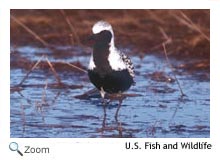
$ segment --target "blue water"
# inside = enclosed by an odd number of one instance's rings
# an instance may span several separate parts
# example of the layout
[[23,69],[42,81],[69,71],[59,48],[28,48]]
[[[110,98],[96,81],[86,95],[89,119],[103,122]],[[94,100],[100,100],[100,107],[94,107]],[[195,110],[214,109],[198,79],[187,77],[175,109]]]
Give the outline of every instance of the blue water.
[[[164,57],[158,57],[151,55],[147,55],[141,59],[137,56],[130,55],[135,67],[136,75],[136,85],[131,87],[127,93],[132,94],[136,94],[137,96],[124,99],[116,119],[115,114],[118,107],[118,101],[113,101],[107,104],[105,111],[99,97],[94,97],[82,99],[74,98],[84,93],[93,88],[86,74],[72,71],[58,71],[60,78],[67,86],[76,85],[76,88],[60,87],[52,87],[49,85],[57,82],[50,69],[44,70],[37,68],[33,71],[25,81],[24,86],[17,90],[11,90],[11,127],[10,125],[11,137],[54,137],[60,138],[95,137],[137,137],[174,138],[181,137],[194,138],[201,137],[203,138],[210,137],[210,88],[209,71],[204,71],[198,70],[191,72],[181,69],[176,69],[175,74],[185,95],[187,95],[182,97],[174,75],[174,71],[168,66]],[[41,48],[36,48],[27,46],[16,48],[11,48],[11,50],[20,56],[32,61],[37,61],[42,54],[47,54],[50,61],[58,61],[79,62],[87,67],[89,60],[89,55],[81,51],[83,54],[75,54],[67,58],[65,56],[56,58],[52,52]],[[11,67],[11,88],[18,84],[27,73],[27,69],[20,67]],[[61,47],[60,50],[64,52],[73,50],[79,53],[81,48]],[[186,63],[183,61],[177,61],[171,58],[171,63],[176,65]],[[19,62],[19,58],[14,58],[11,55],[11,62]],[[153,75],[157,73],[161,73],[158,80]]]

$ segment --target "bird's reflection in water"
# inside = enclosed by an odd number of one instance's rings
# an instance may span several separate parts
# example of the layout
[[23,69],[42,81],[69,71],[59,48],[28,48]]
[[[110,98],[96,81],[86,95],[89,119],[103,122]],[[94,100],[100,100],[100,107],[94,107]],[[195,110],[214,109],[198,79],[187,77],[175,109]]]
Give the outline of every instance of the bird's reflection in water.
[[[98,132],[100,132],[102,137],[106,137],[108,135],[107,132],[115,132],[116,130],[117,134],[113,136],[116,137],[120,137],[118,138],[127,137],[129,136],[125,134],[124,136],[123,131],[126,131],[125,127],[124,129],[121,122],[119,113],[123,105],[122,105],[124,100],[128,97],[135,97],[140,95],[134,94],[123,93],[115,94],[107,94],[106,93],[104,101],[103,98],[102,100],[100,94],[97,89],[93,89],[91,90],[90,90],[81,95],[75,96],[75,98],[77,98],[85,100],[92,100],[94,103],[94,98],[96,99],[95,102],[100,107],[102,107],[103,111],[103,116],[102,125],[100,129],[98,129]],[[117,108],[115,112],[114,117],[115,123],[108,124],[107,121],[107,109],[116,106],[113,104],[116,100],[117,104]],[[97,100],[98,98],[98,102]],[[112,135],[111,136],[112,138]]]
[[[106,95],[107,103],[104,103],[103,106],[103,119],[101,131],[103,135],[105,135],[104,132],[107,131],[117,131],[117,135],[114,136],[119,137],[121,138],[124,137],[127,137],[127,135],[125,135],[124,136],[123,131],[125,131],[119,118],[119,112],[123,105],[122,105],[124,100],[128,97],[132,97],[139,96],[136,94],[128,94],[122,93],[120,94],[108,94]],[[113,101],[118,101],[118,103],[116,111],[114,116],[116,124],[116,126],[109,126],[106,124],[107,114],[106,108],[108,108],[110,103]]]
[[[123,95],[117,94],[118,95],[114,94],[116,95],[108,95],[108,97],[107,97],[109,101],[107,103],[103,103],[103,119],[101,131],[103,135],[105,131],[114,131],[114,130],[118,132],[117,138],[118,137],[123,137],[123,132],[122,134],[123,130],[122,125],[118,117],[119,117],[119,112],[122,105],[123,100],[127,97],[121,96]],[[115,118],[116,125],[115,127],[109,126],[106,124],[106,119],[107,115],[106,108],[107,108],[109,103],[114,100],[118,100],[118,103],[116,111],[114,116]]]

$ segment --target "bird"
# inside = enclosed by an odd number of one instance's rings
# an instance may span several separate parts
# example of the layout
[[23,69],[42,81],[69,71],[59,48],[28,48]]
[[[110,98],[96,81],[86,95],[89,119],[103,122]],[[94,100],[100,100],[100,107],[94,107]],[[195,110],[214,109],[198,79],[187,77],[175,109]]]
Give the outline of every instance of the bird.
[[88,67],[88,76],[91,82],[99,91],[104,100],[106,93],[111,94],[120,94],[128,90],[131,86],[135,84],[134,77],[135,77],[133,64],[130,58],[121,51],[115,47],[114,40],[114,33],[111,24],[102,20],[97,22],[93,25],[92,30],[93,34],[89,37],[89,41],[92,42],[92,48],[93,48],[90,59]]

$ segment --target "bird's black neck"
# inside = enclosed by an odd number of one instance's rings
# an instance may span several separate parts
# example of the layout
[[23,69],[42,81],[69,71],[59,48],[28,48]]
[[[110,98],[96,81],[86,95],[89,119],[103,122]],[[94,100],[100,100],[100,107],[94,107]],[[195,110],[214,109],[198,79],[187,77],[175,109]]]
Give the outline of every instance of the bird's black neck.
[[94,62],[96,66],[97,72],[104,73],[102,74],[107,73],[111,71],[111,68],[108,60],[109,52],[110,54],[109,48],[109,44],[95,44],[93,48],[93,56]]

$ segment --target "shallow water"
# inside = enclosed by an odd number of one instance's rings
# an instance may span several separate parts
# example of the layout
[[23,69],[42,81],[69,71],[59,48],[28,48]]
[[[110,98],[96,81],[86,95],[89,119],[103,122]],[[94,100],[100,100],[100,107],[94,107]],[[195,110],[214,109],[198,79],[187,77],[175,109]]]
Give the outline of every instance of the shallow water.
[[[117,117],[115,117],[119,102],[115,100],[103,107],[100,98],[96,96],[80,99],[76,97],[95,87],[90,83],[86,74],[69,70],[61,69],[56,70],[65,87],[58,87],[51,84],[56,84],[56,80],[50,68],[45,69],[37,68],[33,70],[21,87],[15,87],[23,78],[31,67],[23,67],[14,64],[23,62],[19,60],[24,58],[30,62],[37,61],[42,54],[48,55],[48,59],[52,62],[66,61],[67,62],[79,62],[85,66],[88,66],[89,56],[78,47],[59,47],[60,55],[41,48],[36,48],[29,46],[23,46],[25,47],[11,48],[12,53],[19,56],[11,55],[11,72],[10,76],[11,80],[11,137],[66,137],[70,138],[83,137],[155,137],[160,138],[167,137],[171,138],[182,137],[210,137],[210,87],[209,72],[198,70],[192,72],[182,69],[175,70],[175,74],[183,91],[186,96],[182,96],[173,72],[167,64],[164,57],[158,57],[151,55],[147,55],[141,59],[136,56],[131,56],[136,72],[136,85],[131,87],[128,93],[138,95],[134,97],[127,97],[123,101]],[[177,66],[185,62],[171,59],[171,63]]]

